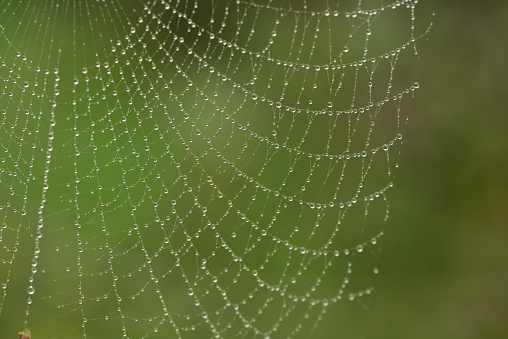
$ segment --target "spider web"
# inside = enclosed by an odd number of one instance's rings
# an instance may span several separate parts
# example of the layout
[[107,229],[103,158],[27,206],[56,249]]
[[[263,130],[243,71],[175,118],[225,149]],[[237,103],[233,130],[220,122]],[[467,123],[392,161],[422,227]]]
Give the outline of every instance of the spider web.
[[302,1],[156,1],[142,0],[120,1],[2,0],[0,8],[0,77],[2,81],[0,140],[0,333],[11,337],[26,327],[37,337],[194,337],[198,338],[305,337],[319,329],[341,330],[341,314],[352,305],[366,307],[378,269],[379,243],[389,211],[385,192],[393,186],[394,170],[415,84],[416,40],[428,32],[415,32],[415,0],[396,1],[386,4],[381,1],[320,2]]

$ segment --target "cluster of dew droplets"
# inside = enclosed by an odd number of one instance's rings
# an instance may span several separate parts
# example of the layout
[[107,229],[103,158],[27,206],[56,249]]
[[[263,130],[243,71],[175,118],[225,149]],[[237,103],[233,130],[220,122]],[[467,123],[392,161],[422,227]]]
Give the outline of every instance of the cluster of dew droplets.
[[[36,280],[42,275],[41,248],[50,257],[74,248],[77,262],[60,268],[61,276],[77,277],[75,312],[80,312],[82,333],[100,321],[118,321],[123,337],[134,336],[130,323],[148,323],[152,332],[160,332],[166,323],[177,337],[205,328],[212,337],[243,336],[298,336],[319,324],[329,310],[341,301],[358,301],[373,291],[371,287],[357,288],[356,258],[376,255],[382,231],[367,232],[352,244],[338,245],[343,230],[353,226],[347,216],[361,209],[367,219],[371,205],[387,205],[383,222],[389,217],[385,192],[393,186],[392,157],[402,139],[404,120],[396,110],[397,132],[380,142],[375,137],[377,115],[411,96],[419,86],[417,82],[398,92],[392,91],[396,61],[416,39],[414,31],[414,0],[397,1],[374,9],[345,12],[331,9],[315,10],[307,3],[300,9],[239,1],[223,8],[217,5],[204,25],[198,2],[180,5],[164,0],[155,2],[141,1],[142,8],[124,18],[125,24],[117,39],[109,41],[101,32],[97,51],[85,51],[98,59],[86,65],[79,65],[66,86],[60,86],[60,70],[40,69],[39,86],[52,103],[43,127],[45,157],[32,256],[28,278],[26,318],[30,319],[34,303],[59,300]],[[405,7],[410,10],[411,36],[407,43],[382,55],[369,55],[369,41],[379,38],[370,26],[385,13]],[[109,7],[94,3],[81,14],[88,26],[128,12],[129,5],[110,2]],[[177,274],[182,302],[188,306],[182,314],[168,297],[167,287],[176,285],[167,278]],[[129,303],[141,302],[149,294],[153,312],[148,317],[130,316]],[[367,184],[376,160],[382,158],[386,166],[384,182],[374,188]],[[62,241],[48,250],[43,241],[70,228],[76,233],[73,241]],[[108,292],[95,296],[85,284],[93,277],[109,280]],[[384,67],[388,77],[384,97],[375,97],[376,71]],[[68,192],[51,198],[62,201],[63,211],[48,210],[47,198],[53,189]],[[45,217],[54,215],[73,222],[48,232]],[[360,163],[354,190],[346,196],[341,195],[350,178],[349,169]],[[334,40],[333,25],[343,19],[349,29],[344,41]],[[361,148],[356,145],[360,121],[369,115],[371,121]],[[114,312],[96,317],[87,312],[100,304],[113,305]],[[264,312],[277,303],[282,304],[278,317],[263,321]],[[284,334],[284,322],[291,320],[300,306],[304,315]],[[338,132],[346,124],[346,146],[337,151]],[[125,284],[142,274],[143,283],[125,292]],[[50,177],[52,168],[56,174],[68,170],[72,179]],[[29,199],[24,195],[19,214],[26,217]],[[338,99],[348,86],[354,87],[345,103]],[[36,85],[28,80],[17,84],[26,92]],[[55,130],[71,136],[69,140],[55,139]],[[371,81],[356,87],[365,72]],[[285,158],[282,171],[272,165]],[[213,308],[206,304],[211,297],[218,299]],[[374,277],[380,272],[377,265],[369,270]],[[329,277],[340,266],[340,277]],[[94,18],[91,8],[105,16]],[[324,37],[331,45],[320,49]],[[67,305],[57,301],[62,313]],[[365,45],[357,52],[358,39]],[[348,84],[346,75],[356,74]],[[325,233],[327,238],[318,242],[320,234]],[[322,131],[317,138],[314,130],[319,127]],[[270,272],[273,263],[281,266]],[[322,145],[312,144],[321,137]],[[121,226],[111,219],[122,219]],[[5,292],[8,281],[0,286]],[[97,263],[98,270],[88,269]],[[250,282],[242,287],[243,278]],[[277,72],[284,74],[279,82]]]

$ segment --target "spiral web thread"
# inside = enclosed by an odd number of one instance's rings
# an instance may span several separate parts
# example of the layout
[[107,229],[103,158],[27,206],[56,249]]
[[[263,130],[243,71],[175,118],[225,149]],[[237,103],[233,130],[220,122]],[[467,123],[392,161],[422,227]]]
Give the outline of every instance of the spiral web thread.
[[26,327],[39,337],[194,337],[198,338],[307,337],[321,328],[341,330],[341,311],[353,305],[366,307],[378,269],[379,243],[389,211],[385,192],[393,185],[394,171],[413,91],[419,87],[407,70],[413,70],[418,58],[416,43],[429,29],[415,29],[416,1],[322,1],[123,1],[3,0],[0,6],[0,120],[0,333],[10,337]]

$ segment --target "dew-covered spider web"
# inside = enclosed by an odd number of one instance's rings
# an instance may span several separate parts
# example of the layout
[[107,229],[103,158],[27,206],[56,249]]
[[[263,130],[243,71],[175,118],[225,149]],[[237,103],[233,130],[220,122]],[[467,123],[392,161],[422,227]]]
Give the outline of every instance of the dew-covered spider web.
[[20,330],[29,329],[34,338],[266,338],[311,337],[320,333],[341,333],[357,310],[367,309],[378,269],[380,243],[389,211],[386,195],[393,185],[399,151],[414,90],[419,58],[416,43],[426,34],[428,25],[416,25],[416,0],[391,1],[229,0],[0,0],[0,337],[13,339]]

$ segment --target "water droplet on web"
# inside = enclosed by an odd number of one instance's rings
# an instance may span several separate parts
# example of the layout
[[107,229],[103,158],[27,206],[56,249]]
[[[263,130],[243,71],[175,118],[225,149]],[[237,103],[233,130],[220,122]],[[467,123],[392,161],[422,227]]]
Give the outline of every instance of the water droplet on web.
[[188,295],[192,296],[194,293],[193,289],[191,288],[189,288],[187,292]]
[[29,295],[33,295],[35,292],[35,290],[33,286],[29,286],[27,289],[27,291]]

